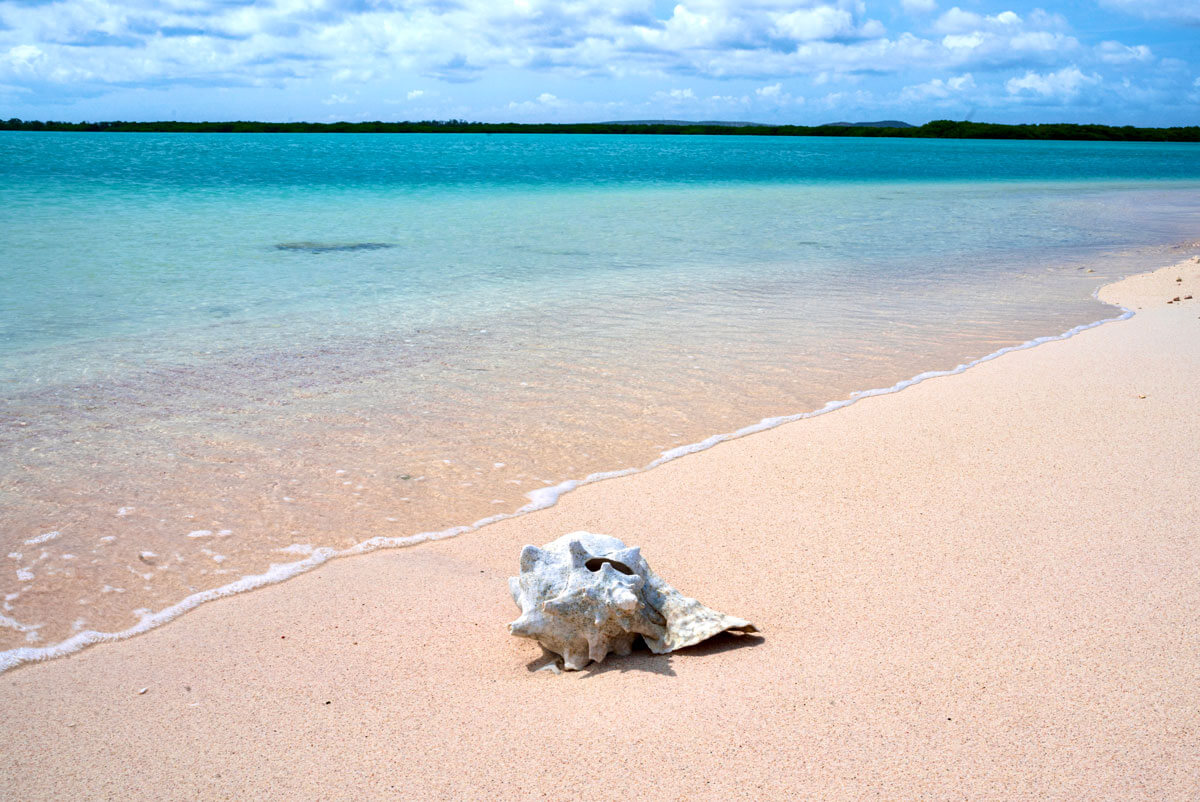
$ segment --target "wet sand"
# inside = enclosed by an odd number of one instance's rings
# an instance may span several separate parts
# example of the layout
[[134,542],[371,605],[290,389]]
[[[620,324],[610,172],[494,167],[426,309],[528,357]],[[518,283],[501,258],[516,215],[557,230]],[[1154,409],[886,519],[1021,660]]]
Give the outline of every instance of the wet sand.
[[[0,724],[8,735],[0,764],[8,794],[25,798],[340,798],[365,795],[404,798],[938,798],[1185,799],[1200,786],[1200,503],[1194,490],[1200,482],[1200,299],[1200,263],[1189,262],[1111,286],[1100,297],[1134,308],[1136,316],[824,415],[718,446],[651,471],[583,487],[551,508],[458,538],[336,562],[286,583],[212,603],[146,635],[0,675]],[[686,593],[759,626],[762,638],[726,636],[666,657],[639,652],[572,675],[535,671],[547,661],[536,645],[504,630],[516,613],[505,586],[521,548],[578,529],[609,533],[639,545],[654,569]]]

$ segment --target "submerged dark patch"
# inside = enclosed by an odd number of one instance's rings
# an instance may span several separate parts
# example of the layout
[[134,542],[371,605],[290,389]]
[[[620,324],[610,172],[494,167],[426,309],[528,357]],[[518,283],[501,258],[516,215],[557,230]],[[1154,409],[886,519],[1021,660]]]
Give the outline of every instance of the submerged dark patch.
[[293,243],[280,243],[275,246],[277,250],[292,251],[299,251],[311,253],[343,252],[366,251],[385,249],[395,247],[395,244],[374,242],[344,243],[291,242]]

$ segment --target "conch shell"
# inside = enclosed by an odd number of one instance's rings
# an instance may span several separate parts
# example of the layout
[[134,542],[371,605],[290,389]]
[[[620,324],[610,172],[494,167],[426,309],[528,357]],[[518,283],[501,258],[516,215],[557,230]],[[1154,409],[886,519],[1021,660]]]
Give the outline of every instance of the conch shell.
[[520,557],[520,576],[509,578],[509,589],[522,615],[508,626],[513,635],[535,639],[546,649],[560,655],[567,670],[581,670],[591,661],[602,662],[611,651],[621,657],[629,654],[636,637],[640,635],[653,653],[662,654],[692,645],[724,631],[757,632],[748,621],[722,614],[680,593],[652,572],[638,549],[610,536],[580,531],[563,536],[542,547],[525,546]]

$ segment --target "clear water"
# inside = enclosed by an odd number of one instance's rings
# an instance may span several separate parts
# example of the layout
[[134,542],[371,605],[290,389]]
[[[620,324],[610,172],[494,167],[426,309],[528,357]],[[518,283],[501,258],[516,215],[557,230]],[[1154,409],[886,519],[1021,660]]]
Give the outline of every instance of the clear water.
[[1193,145],[730,137],[30,134],[0,135],[0,550],[0,648],[54,643],[81,629],[120,630],[145,613],[320,547],[435,530],[520,508],[529,492],[574,476],[647,464],[663,451],[770,416],[792,413],[1112,314],[1090,296],[1102,279],[1167,262],[1200,234],[1200,149]]

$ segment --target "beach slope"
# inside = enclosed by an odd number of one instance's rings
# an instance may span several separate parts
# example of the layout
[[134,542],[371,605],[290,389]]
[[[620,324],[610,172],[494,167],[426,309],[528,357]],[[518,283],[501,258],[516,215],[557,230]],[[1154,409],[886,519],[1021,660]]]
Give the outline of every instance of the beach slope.
[[[1107,287],[1100,297],[1135,309],[1136,316],[824,415],[727,443],[644,473],[586,486],[548,509],[454,539],[337,562],[282,584],[217,602],[143,636],[0,675],[1,774],[9,798],[450,798],[709,799],[782,797],[1194,799],[1200,780],[1200,314],[1200,264],[1189,262]],[[723,637],[673,655],[638,654],[568,675],[535,670],[547,662],[534,642],[508,636],[505,626],[517,613],[505,587],[521,547],[582,528],[639,544],[654,569],[683,592],[759,626],[762,638]]]

